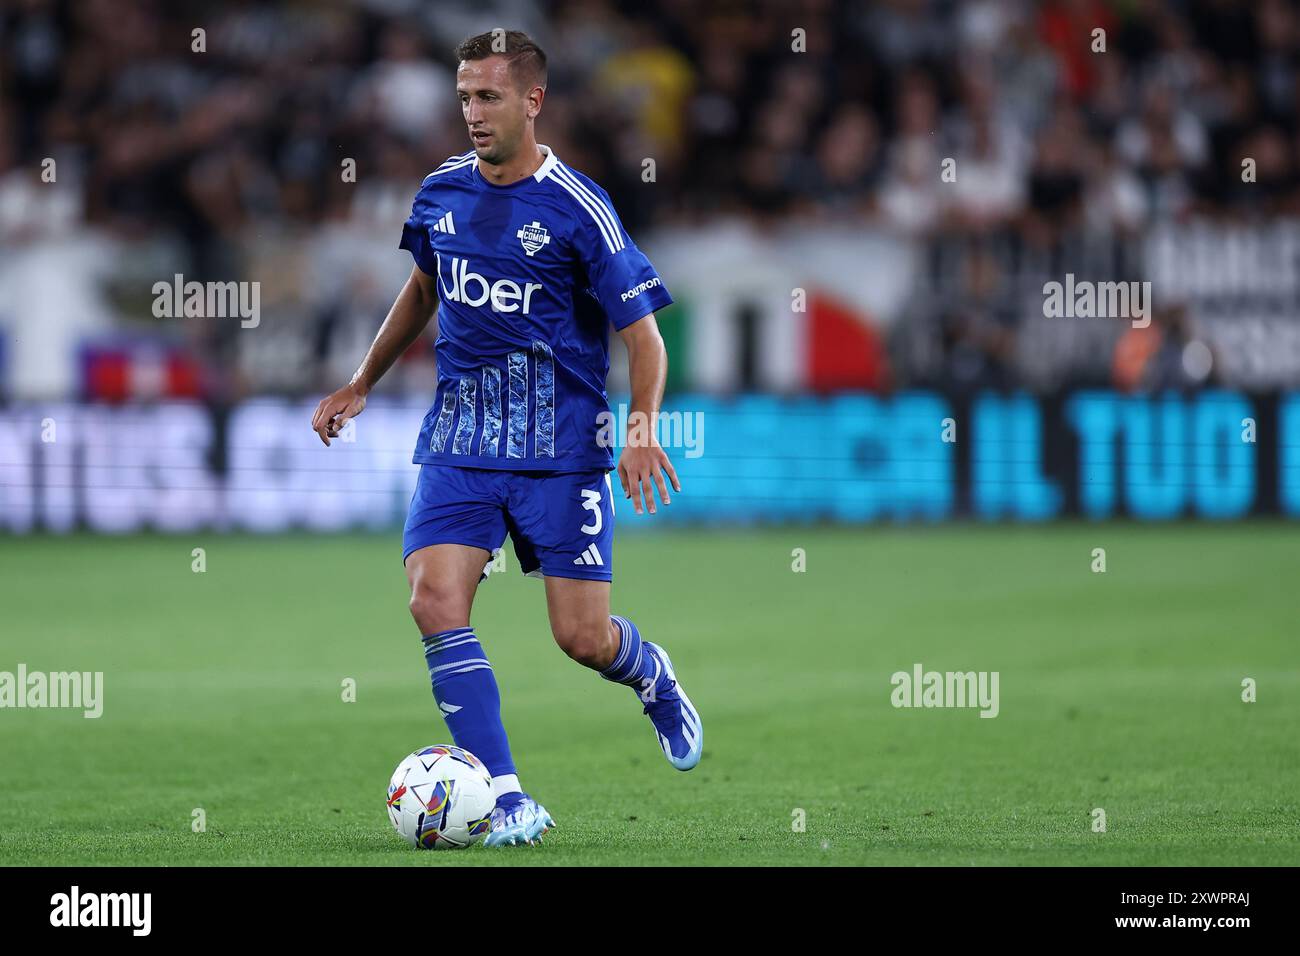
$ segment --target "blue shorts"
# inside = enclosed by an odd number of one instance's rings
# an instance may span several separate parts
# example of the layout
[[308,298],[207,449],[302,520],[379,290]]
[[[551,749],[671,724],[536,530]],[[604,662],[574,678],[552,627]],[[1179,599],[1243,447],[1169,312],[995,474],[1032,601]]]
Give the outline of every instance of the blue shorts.
[[509,535],[524,574],[606,581],[612,580],[613,494],[609,472],[602,470],[558,473],[544,472],[518,472],[433,464],[422,464],[403,533],[403,562],[415,550],[437,544],[461,544],[495,552]]

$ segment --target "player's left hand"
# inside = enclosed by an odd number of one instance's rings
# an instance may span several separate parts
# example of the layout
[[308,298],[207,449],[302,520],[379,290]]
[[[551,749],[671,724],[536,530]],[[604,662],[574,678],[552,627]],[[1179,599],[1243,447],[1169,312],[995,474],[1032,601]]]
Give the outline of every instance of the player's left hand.
[[643,513],[642,497],[651,515],[656,513],[655,490],[657,485],[660,499],[666,507],[672,502],[664,479],[665,472],[674,491],[681,492],[681,487],[674,469],[662,447],[655,441],[651,445],[625,446],[620,456],[617,471],[626,497],[632,499],[635,513],[639,515]]

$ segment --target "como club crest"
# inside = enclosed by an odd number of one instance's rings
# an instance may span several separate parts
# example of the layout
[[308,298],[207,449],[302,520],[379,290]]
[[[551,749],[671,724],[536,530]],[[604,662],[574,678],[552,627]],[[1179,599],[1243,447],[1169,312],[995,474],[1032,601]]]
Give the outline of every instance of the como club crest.
[[530,225],[524,226],[516,233],[527,255],[531,257],[551,240],[548,230],[535,219]]

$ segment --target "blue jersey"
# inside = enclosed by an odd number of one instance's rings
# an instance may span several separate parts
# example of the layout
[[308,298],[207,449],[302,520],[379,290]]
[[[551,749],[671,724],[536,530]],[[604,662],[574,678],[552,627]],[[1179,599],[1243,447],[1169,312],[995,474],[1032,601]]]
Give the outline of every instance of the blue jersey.
[[415,199],[400,245],[411,252],[419,269],[435,278],[439,297],[436,349],[438,385],[434,403],[423,421],[413,462],[528,471],[609,470],[613,464],[608,441],[601,441],[602,412],[609,412],[605,387],[609,364],[609,324],[619,330],[673,301],[657,273],[624,230],[605,191],[543,147],[545,161],[533,175],[507,186],[492,185],[479,173],[474,151],[450,159],[426,178]]

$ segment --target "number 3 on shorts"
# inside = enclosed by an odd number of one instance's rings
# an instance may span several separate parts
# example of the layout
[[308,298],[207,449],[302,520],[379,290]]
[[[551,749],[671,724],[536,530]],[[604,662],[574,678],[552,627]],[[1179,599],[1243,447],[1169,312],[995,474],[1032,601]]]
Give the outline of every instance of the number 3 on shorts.
[[601,495],[599,491],[584,489],[580,491],[583,498],[583,508],[592,512],[593,525],[583,524],[579,530],[590,535],[598,535],[603,528],[603,518],[600,506],[601,500]]

